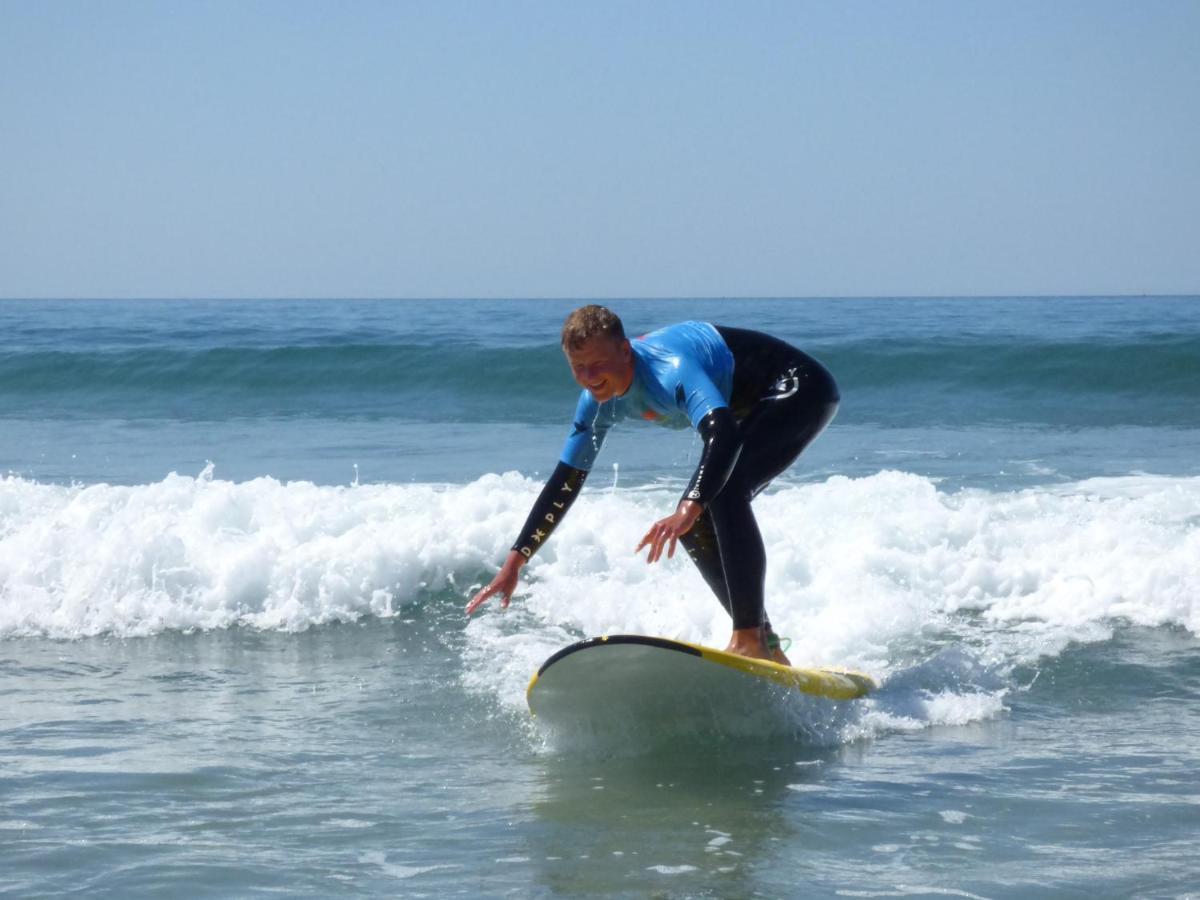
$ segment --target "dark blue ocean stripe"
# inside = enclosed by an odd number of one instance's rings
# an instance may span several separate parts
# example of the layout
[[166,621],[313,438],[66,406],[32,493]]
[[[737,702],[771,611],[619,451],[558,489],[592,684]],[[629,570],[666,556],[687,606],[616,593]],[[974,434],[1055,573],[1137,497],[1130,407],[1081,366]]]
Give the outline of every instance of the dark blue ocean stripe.
[[1196,396],[1200,388],[1200,337],[1157,335],[1133,342],[973,341],[874,341],[831,347],[823,356],[839,376],[839,381],[866,388],[907,385],[919,388],[1013,392],[1050,392],[1103,395],[1112,393]]
[[[124,418],[218,418],[247,415],[395,416],[426,421],[565,421],[573,407],[574,389],[559,349],[553,343],[527,348],[450,341],[442,343],[323,343],[311,346],[30,350],[0,349],[0,414],[99,414]],[[855,339],[805,345],[830,367],[843,389],[842,421],[966,424],[994,421],[1073,425],[1098,424],[1200,426],[1200,335],[1155,333],[1129,340],[1073,341],[997,338]]]

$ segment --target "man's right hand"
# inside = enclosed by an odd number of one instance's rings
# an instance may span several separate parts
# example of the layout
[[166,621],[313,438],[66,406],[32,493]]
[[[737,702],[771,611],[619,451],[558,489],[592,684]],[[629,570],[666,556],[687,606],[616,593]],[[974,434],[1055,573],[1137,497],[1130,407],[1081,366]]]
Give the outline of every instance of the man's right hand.
[[499,593],[502,597],[501,608],[507,608],[519,581],[519,573],[525,562],[525,558],[516,550],[510,552],[500,570],[490,583],[476,594],[466,607],[466,615],[470,616],[493,596]]

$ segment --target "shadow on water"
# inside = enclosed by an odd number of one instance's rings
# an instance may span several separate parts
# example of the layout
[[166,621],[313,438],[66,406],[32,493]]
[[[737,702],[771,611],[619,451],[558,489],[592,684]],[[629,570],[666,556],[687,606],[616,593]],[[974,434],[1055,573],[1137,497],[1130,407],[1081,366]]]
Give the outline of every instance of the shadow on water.
[[791,739],[720,741],[695,739],[632,756],[612,755],[602,758],[580,754],[554,754],[543,757],[539,796],[533,807],[529,838],[538,853],[529,860],[536,879],[551,896],[573,896],[598,892],[621,896],[753,896],[764,887],[760,876],[777,864],[784,848],[823,842],[823,837],[796,812],[796,807],[820,800],[831,774],[848,759],[862,754],[862,746],[816,747]]

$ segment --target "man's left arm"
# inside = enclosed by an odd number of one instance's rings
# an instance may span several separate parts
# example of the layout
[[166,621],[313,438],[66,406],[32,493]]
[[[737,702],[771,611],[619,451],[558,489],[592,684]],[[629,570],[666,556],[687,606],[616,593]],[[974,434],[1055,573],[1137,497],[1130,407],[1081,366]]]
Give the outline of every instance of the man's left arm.
[[691,372],[691,377],[681,380],[677,388],[677,399],[686,409],[701,438],[703,446],[700,460],[674,513],[655,523],[642,539],[635,552],[649,546],[648,563],[657,562],[666,548],[668,558],[673,557],[676,543],[680,537],[688,532],[703,512],[705,505],[717,496],[728,480],[742,449],[737,423],[724,398],[706,375]]
[[740,455],[742,447],[736,420],[728,406],[722,406],[714,409],[702,418],[696,428],[702,440],[702,450],[700,460],[684,493],[683,499],[705,505],[717,496],[726,483]]

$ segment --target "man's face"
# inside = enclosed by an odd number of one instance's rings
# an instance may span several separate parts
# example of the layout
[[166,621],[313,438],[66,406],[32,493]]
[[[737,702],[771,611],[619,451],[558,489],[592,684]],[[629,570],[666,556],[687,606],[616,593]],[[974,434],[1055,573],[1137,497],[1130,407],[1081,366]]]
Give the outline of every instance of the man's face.
[[589,391],[597,402],[604,402],[627,391],[632,383],[634,370],[630,341],[604,336],[592,337],[577,349],[565,349],[574,379],[583,388]]

